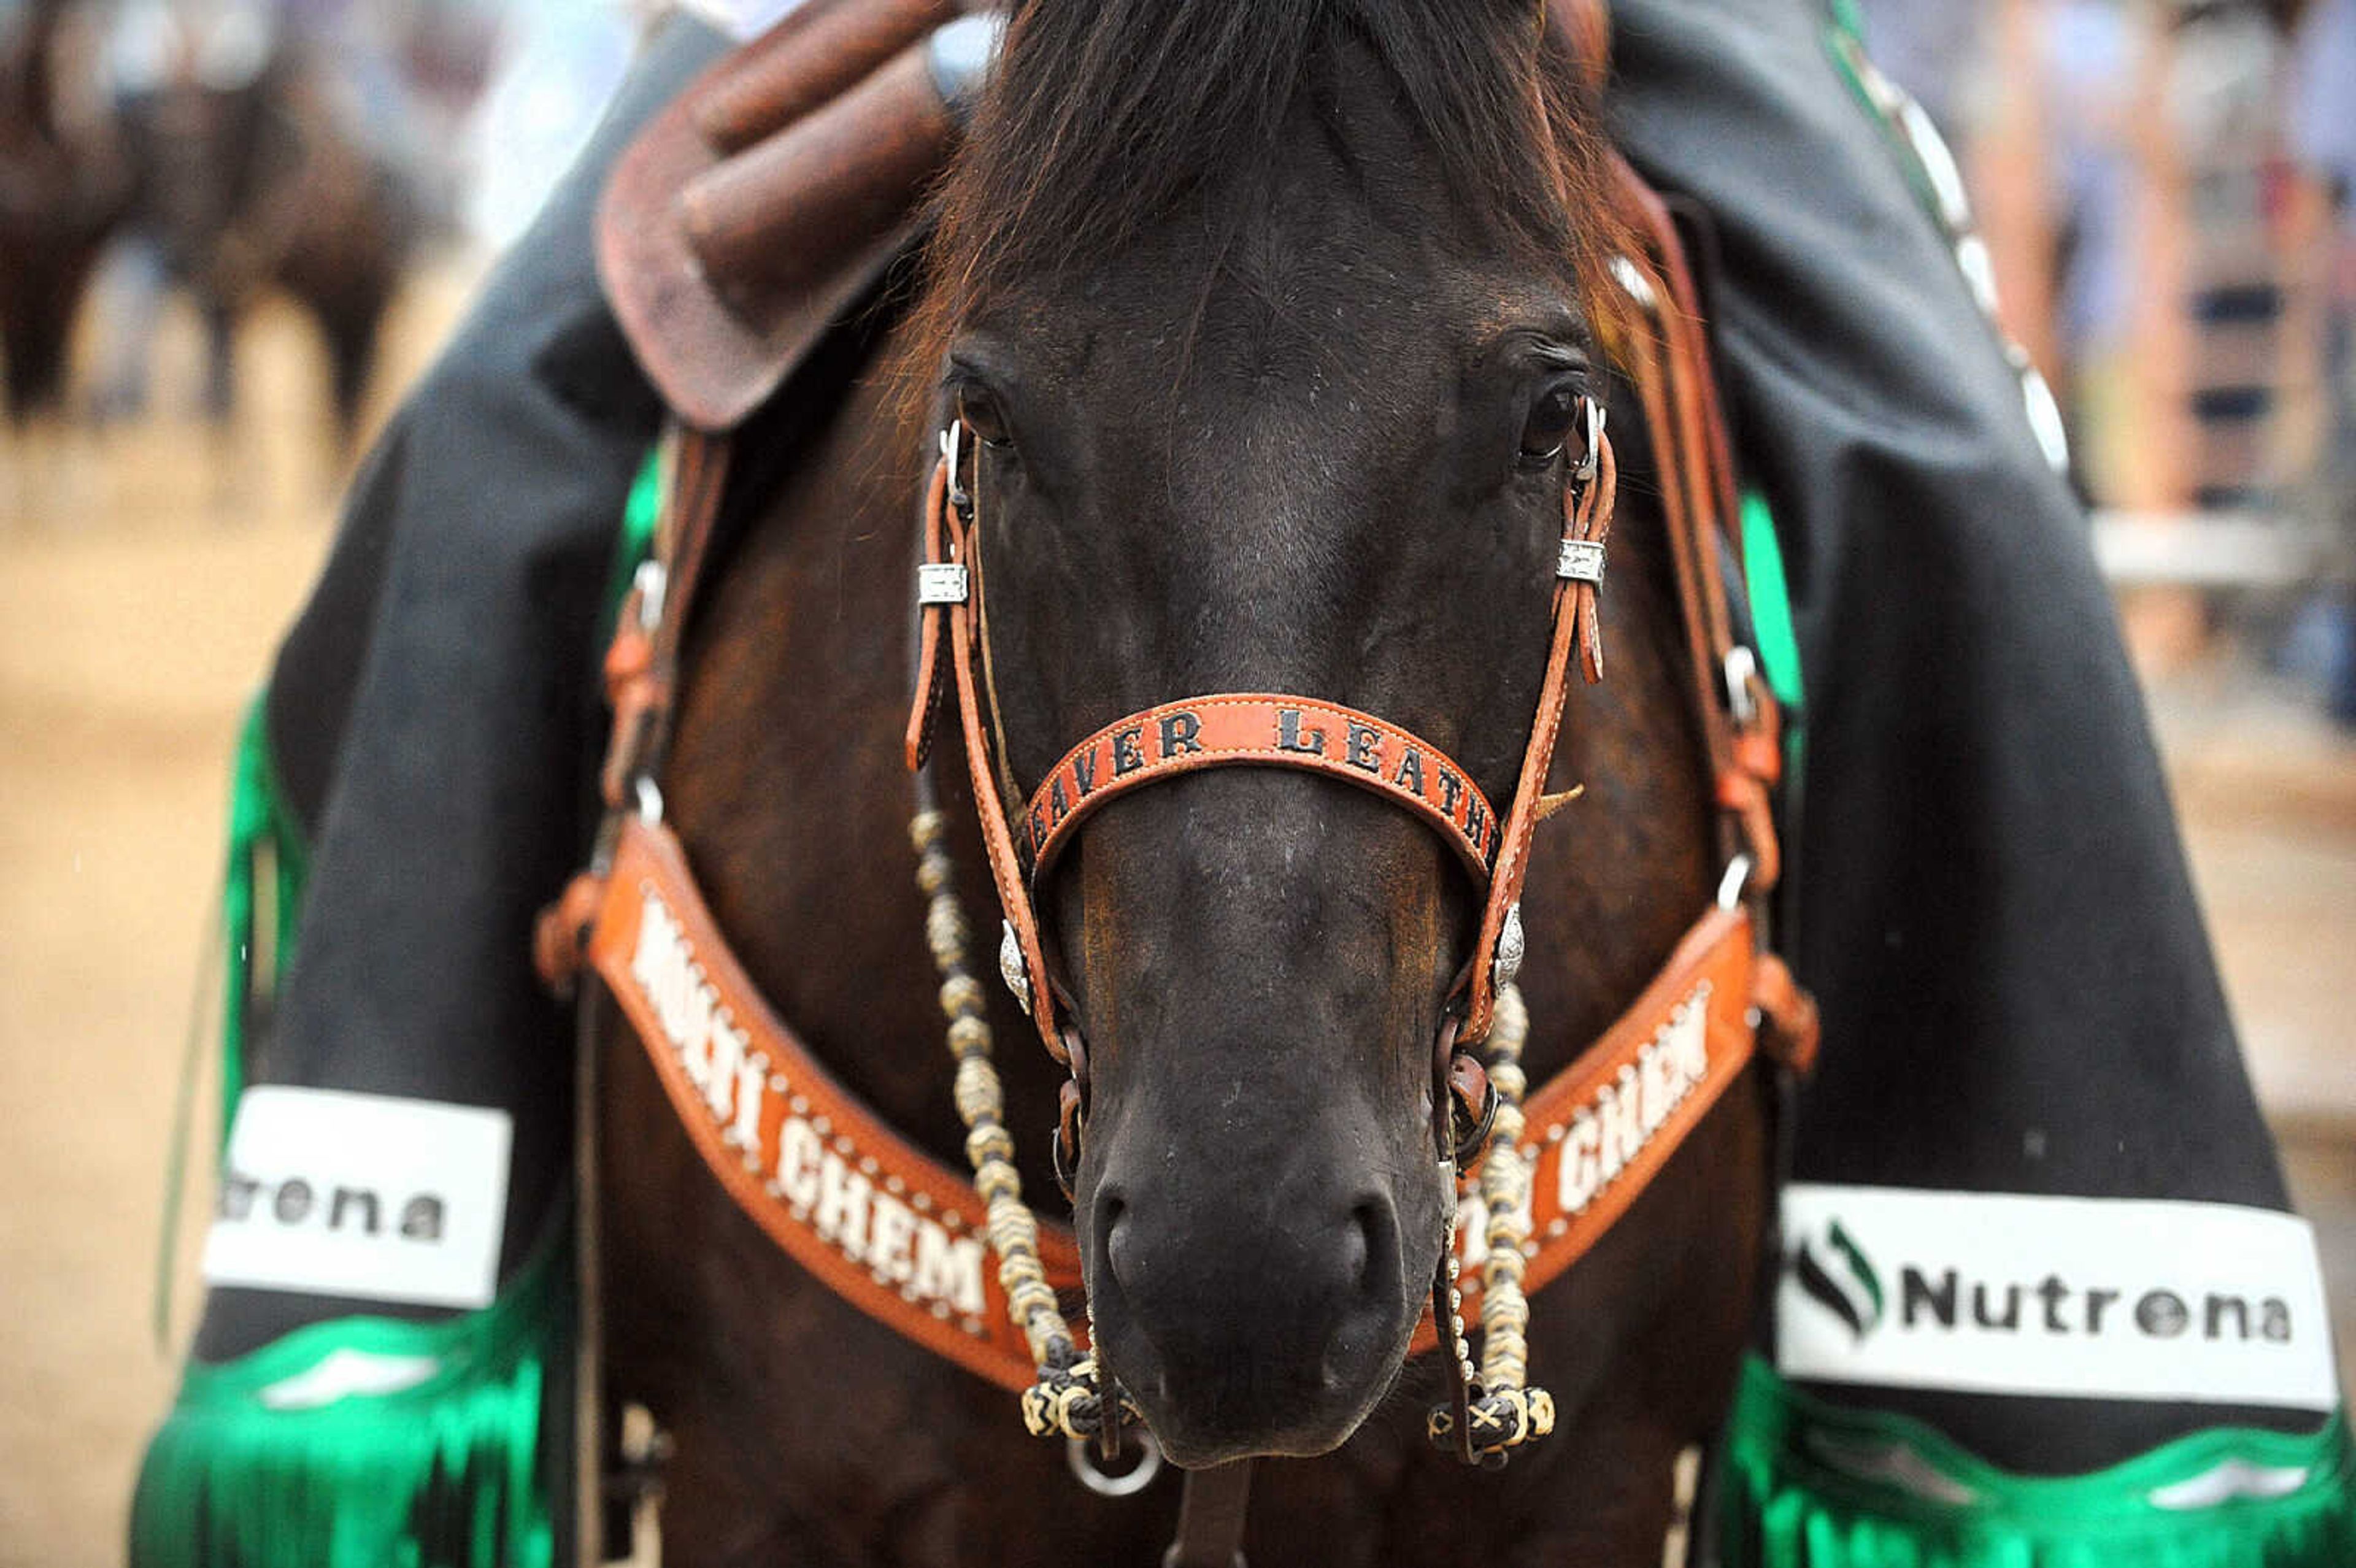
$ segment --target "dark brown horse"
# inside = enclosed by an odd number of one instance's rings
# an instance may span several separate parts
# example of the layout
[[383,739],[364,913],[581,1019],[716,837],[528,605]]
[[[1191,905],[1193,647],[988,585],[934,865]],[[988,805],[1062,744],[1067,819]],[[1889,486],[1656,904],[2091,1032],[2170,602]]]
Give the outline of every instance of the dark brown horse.
[[[1342,0],[1276,7],[1222,0],[1034,0],[1020,11],[924,265],[929,308],[885,323],[841,401],[793,390],[743,439],[735,543],[702,595],[663,792],[712,908],[759,987],[844,1083],[908,1136],[954,1165],[962,1144],[905,830],[914,804],[897,744],[911,681],[912,516],[939,427],[959,411],[982,446],[992,662],[1012,773],[1027,786],[1096,726],[1169,698],[1221,689],[1303,691],[1387,716],[1460,758],[1492,800],[1510,799],[1543,671],[1570,407],[1608,391],[1626,471],[1609,592],[1610,679],[1573,696],[1553,780],[1587,790],[1541,837],[1526,897],[1531,1079],[1558,1069],[1621,1012],[1665,959],[1721,872],[1668,556],[1635,411],[1603,363],[1600,124],[1528,0]],[[1040,902],[1061,944],[1095,1081],[1075,1207],[1098,1345],[1172,1456],[1189,1466],[1266,1454],[1246,1548],[1257,1563],[1657,1563],[1678,1451],[1713,1433],[1746,1335],[1767,1218],[1766,1097],[1746,1074],[1596,1251],[1534,1301],[1531,1359],[1562,1409],[1557,1434],[1493,1476],[1435,1453],[1421,1426],[1442,1381],[1433,1358],[1406,1359],[1451,1202],[1430,1147],[1432,1026],[1474,935],[1480,899],[1434,834],[1376,800],[1302,773],[1222,768],[1130,795],[1089,820]],[[676,1563],[1151,1563],[1173,1532],[1175,1482],[1115,1501],[1075,1486],[1060,1448],[1022,1436],[1008,1395],[862,1317],[776,1249],[706,1172],[635,1040],[614,1029],[601,1052],[607,1373],[616,1397],[647,1403],[676,1444],[665,1475],[665,1557]],[[1055,1192],[1044,1153],[1060,1076],[1003,995],[991,1011],[1033,1201]],[[968,908],[995,908],[967,795],[946,789]]]

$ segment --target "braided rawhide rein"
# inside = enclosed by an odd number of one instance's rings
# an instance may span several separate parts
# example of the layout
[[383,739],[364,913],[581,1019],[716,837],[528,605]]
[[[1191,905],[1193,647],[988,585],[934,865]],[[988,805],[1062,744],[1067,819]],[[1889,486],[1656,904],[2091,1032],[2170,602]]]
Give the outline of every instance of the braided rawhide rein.
[[[955,889],[953,867],[944,845],[946,819],[934,802],[928,773],[918,777],[919,808],[909,827],[918,859],[917,884],[928,900],[926,937],[942,983],[939,994],[950,1051],[958,1064],[953,1098],[967,1132],[966,1148],[977,1191],[986,1204],[985,1231],[1012,1319],[1024,1336],[1036,1371],[1036,1381],[1020,1396],[1023,1420],[1032,1435],[1087,1439],[1100,1435],[1104,1402],[1096,1361],[1081,1354],[1040,1261],[1036,1219],[1023,1200],[1012,1132],[1004,1125],[1002,1087],[992,1060],[993,1035],[984,1014],[984,989],[967,964],[971,929]],[[1122,1423],[1142,1420],[1125,1394],[1118,1394]]]
[[[1523,1287],[1529,1225],[1531,1166],[1521,1150],[1526,1078],[1519,1059],[1528,1030],[1528,1014],[1517,987],[1507,985],[1498,994],[1491,1035],[1484,1053],[1486,1072],[1497,1097],[1494,1119],[1481,1172],[1480,1189],[1486,1211],[1481,1324],[1483,1337],[1478,1379],[1470,1392],[1468,1413],[1471,1449],[1485,1466],[1501,1467],[1512,1449],[1549,1435],[1556,1421],[1555,1403],[1546,1390],[1526,1385],[1528,1300]],[[1458,1449],[1453,1410],[1444,1405],[1430,1412],[1426,1427],[1434,1444],[1452,1451]],[[1454,1338],[1461,1343],[1461,1316]]]
[[[1097,1362],[1080,1352],[1039,1259],[1036,1220],[1023,1200],[1012,1132],[1004,1125],[1002,1087],[992,1060],[993,1037],[984,1013],[984,990],[967,963],[971,928],[954,887],[953,867],[945,847],[946,817],[933,803],[928,775],[919,779],[920,808],[910,824],[920,890],[927,896],[926,941],[942,981],[939,996],[949,1049],[958,1064],[954,1092],[977,1191],[986,1202],[985,1228],[1012,1320],[1026,1338],[1038,1378],[1020,1398],[1025,1425],[1033,1435],[1091,1440],[1102,1432],[1103,1395]],[[1551,1433],[1556,1409],[1547,1391],[1526,1386],[1528,1305],[1522,1285],[1528,1221],[1529,1168],[1519,1149],[1526,1080],[1518,1060],[1529,1022],[1518,988],[1508,985],[1499,995],[1485,1064],[1498,1104],[1480,1184],[1488,1212],[1481,1317],[1483,1339],[1478,1379],[1468,1404],[1472,1449],[1487,1465],[1502,1465],[1509,1450]],[[1435,1443],[1454,1449],[1453,1412],[1443,1406],[1431,1412],[1427,1427]],[[1141,1420],[1141,1413],[1117,1389],[1122,1423]],[[1462,1317],[1445,1327],[1452,1353],[1462,1353]]]

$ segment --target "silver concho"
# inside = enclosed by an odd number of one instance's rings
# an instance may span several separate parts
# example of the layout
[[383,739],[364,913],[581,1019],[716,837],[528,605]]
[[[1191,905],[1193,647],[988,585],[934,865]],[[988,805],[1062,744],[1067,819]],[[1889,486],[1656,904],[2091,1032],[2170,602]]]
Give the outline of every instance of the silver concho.
[[1515,901],[1506,911],[1497,940],[1493,969],[1493,989],[1500,991],[1514,983],[1526,956],[1526,939],[1519,902]]
[[1022,946],[1011,921],[1003,921],[999,961],[1001,978],[1027,1017],[1032,1011],[1031,987]]

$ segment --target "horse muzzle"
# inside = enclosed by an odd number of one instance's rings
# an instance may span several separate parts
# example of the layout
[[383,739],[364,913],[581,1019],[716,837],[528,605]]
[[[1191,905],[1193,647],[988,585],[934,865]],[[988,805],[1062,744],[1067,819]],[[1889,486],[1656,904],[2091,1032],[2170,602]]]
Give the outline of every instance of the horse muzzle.
[[[1099,1354],[1130,1392],[1173,1462],[1191,1468],[1259,1455],[1305,1456],[1330,1451],[1353,1433],[1384,1395],[1402,1363],[1434,1259],[1430,1246],[1408,1249],[1403,1229],[1399,1201],[1381,1184],[1272,1191],[1232,1169],[1237,1185],[1206,1192],[1116,1157],[1087,1195],[1090,1312]],[[1146,1149],[1158,1168],[1164,1150]]]

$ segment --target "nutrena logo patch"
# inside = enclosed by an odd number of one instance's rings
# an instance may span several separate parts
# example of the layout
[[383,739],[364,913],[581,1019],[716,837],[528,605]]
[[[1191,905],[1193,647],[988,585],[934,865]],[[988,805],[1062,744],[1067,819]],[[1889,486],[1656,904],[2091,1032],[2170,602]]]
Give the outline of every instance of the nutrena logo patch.
[[1783,1197],[1784,1254],[1777,1312],[1777,1362],[1786,1375],[1839,1382],[2008,1393],[2239,1403],[2330,1410],[2340,1400],[2319,1269],[2309,1226],[2295,1216],[2228,1205],[2129,1200],[2094,1200],[1793,1184]]
[[1820,1237],[1802,1238],[1790,1264],[1801,1287],[1814,1299],[1839,1317],[1860,1341],[1879,1327],[1886,1305],[1879,1274],[1839,1221],[1834,1219]]
[[208,1284],[474,1309],[491,1302],[504,1224],[511,1124],[504,1111],[316,1089],[262,1084],[243,1092],[233,1122],[202,1264]]

